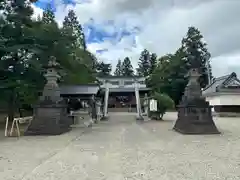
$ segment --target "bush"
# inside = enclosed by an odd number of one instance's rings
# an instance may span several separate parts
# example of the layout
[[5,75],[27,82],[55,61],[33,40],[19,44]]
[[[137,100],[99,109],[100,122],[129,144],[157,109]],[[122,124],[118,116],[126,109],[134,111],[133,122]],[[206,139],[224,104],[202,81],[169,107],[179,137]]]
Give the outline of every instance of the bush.
[[174,102],[168,95],[155,92],[154,94],[153,92],[152,99],[158,100],[157,101],[157,110],[158,108],[157,112],[150,112],[150,116],[152,119],[161,120],[163,116],[166,112],[169,109],[173,109],[175,105],[174,106]]

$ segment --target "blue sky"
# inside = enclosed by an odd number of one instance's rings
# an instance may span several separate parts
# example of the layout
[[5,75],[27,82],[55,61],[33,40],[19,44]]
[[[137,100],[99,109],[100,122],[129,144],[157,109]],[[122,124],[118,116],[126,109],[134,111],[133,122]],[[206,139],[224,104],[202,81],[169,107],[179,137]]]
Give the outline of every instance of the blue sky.
[[[88,46],[101,44],[105,42],[107,42],[113,46],[117,45],[120,42],[125,38],[129,38],[130,48],[129,47],[125,48],[124,52],[125,51],[131,51],[131,48],[135,48],[137,47],[136,36],[140,31],[140,27],[136,26],[131,27],[133,28],[128,29],[125,21],[121,22],[121,24],[117,24],[115,20],[107,19],[99,21],[95,19],[96,18],[90,16],[88,20],[87,18],[82,24],[85,33],[86,39],[86,41]],[[46,9],[49,4],[54,11],[54,12],[58,12],[57,11],[58,6],[61,6],[61,8],[66,10],[66,13],[69,6],[73,8],[77,5],[85,6],[83,5],[86,4],[90,4],[94,1],[90,0],[83,0],[79,1],[69,0],[65,0],[61,1],[61,5],[59,0],[39,0],[39,1],[34,4],[39,8],[44,9]],[[114,60],[111,58],[105,57],[104,54],[108,53],[109,49],[106,47],[102,47],[100,46],[91,51],[104,60],[104,61],[111,62]],[[123,58],[123,54],[121,53],[120,57],[116,57],[116,59]]]
[[39,0],[34,6],[35,14],[41,14],[43,9],[50,3],[55,12],[57,21],[61,23],[69,9],[74,9],[80,22],[84,28],[88,49],[95,54],[101,60],[112,63],[114,69],[118,59],[122,59],[127,56],[131,58],[133,66],[136,67],[140,52],[145,48],[152,52],[156,52],[159,57],[168,53],[174,53],[180,45],[181,40],[185,35],[189,26],[195,26],[200,29],[208,46],[208,48],[212,55],[211,63],[213,68],[213,75],[218,76],[223,75],[239,69],[237,73],[240,74],[240,23],[238,17],[240,17],[240,1],[220,0],[126,0]]

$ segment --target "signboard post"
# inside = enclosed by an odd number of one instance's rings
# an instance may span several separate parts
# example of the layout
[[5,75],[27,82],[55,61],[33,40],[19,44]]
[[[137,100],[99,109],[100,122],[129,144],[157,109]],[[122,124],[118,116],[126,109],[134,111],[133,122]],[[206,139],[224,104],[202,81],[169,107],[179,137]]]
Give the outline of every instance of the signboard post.
[[150,112],[156,112],[157,110],[157,100],[153,99],[151,99],[149,105],[150,103],[149,108],[150,108]]

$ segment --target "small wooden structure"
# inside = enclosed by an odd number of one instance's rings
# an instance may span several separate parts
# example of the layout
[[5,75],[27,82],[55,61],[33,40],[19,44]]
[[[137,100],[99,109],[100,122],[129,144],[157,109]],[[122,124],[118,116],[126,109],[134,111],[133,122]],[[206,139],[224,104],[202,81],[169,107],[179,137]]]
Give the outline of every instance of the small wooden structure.
[[102,105],[103,98],[100,94],[100,85],[96,83],[92,84],[72,85],[69,86],[65,85],[66,86],[61,86],[61,92],[60,90],[61,95],[68,103],[69,109],[74,111],[75,112],[71,115],[73,119],[73,124],[76,124],[81,118],[84,122],[87,116],[89,120],[90,118],[90,121],[86,120],[89,127],[91,123],[96,122],[98,121],[101,113],[97,111],[102,111],[103,108]]

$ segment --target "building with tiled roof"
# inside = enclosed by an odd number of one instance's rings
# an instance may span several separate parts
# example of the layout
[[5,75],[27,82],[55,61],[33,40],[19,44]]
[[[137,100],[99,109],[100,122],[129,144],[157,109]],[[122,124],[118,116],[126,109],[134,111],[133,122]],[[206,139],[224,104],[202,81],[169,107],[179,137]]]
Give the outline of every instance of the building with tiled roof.
[[[111,111],[129,111],[129,109],[132,111],[136,111],[137,105],[137,99],[142,98],[151,90],[146,87],[145,81],[145,77],[135,76],[127,76],[129,77],[121,76],[106,76],[104,77],[98,77],[98,83],[94,84],[79,85],[61,86],[60,88],[61,96],[68,98],[77,98],[82,100],[86,100],[90,99],[93,95],[97,97],[102,100],[107,108]],[[139,95],[136,95],[136,85],[137,89]]]
[[210,104],[214,107],[214,111],[217,112],[240,112],[240,81],[237,77],[236,73],[234,72],[230,74],[225,76],[219,77],[214,79],[212,83],[202,90],[202,94]]

